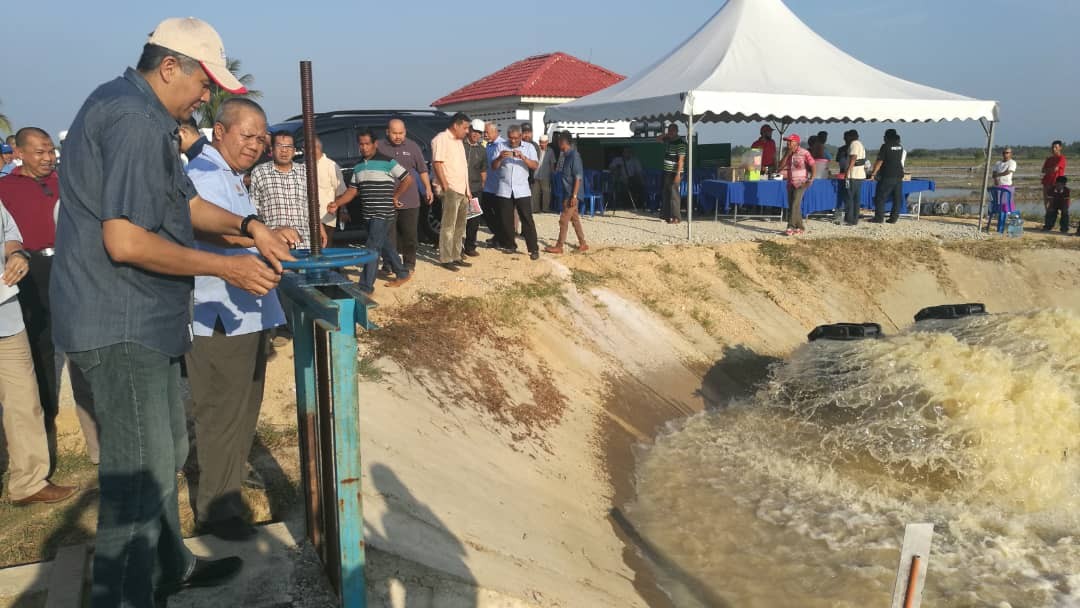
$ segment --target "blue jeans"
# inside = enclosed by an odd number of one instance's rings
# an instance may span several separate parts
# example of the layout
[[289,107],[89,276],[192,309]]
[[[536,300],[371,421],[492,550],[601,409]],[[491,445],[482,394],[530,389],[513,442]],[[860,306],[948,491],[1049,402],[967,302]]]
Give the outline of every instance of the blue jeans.
[[89,351],[68,353],[69,361],[83,372],[93,393],[100,430],[100,460],[99,470],[100,502],[92,577],[92,608],[152,608],[154,584],[177,582],[186,576],[194,565],[194,558],[183,544],[179,520],[176,472],[186,460],[188,448],[185,414],[179,390],[179,360],[134,343],[121,343]]
[[392,270],[397,278],[404,278],[409,276],[409,272],[402,263],[391,238],[391,232],[394,228],[394,219],[370,218],[368,222],[368,234],[365,247],[375,251],[379,254],[375,261],[365,264],[360,284],[360,288],[367,293],[373,293],[378,266],[379,256],[390,264]]

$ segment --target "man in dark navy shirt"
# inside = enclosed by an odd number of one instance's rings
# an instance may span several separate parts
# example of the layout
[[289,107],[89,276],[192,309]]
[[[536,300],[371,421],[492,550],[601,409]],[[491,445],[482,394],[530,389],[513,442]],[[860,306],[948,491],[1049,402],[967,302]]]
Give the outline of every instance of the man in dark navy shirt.
[[901,144],[900,137],[894,129],[889,129],[885,132],[883,145],[879,149],[878,156],[870,175],[871,180],[877,177],[878,182],[874,200],[875,208],[875,215],[871,222],[880,223],[884,221],[886,199],[892,199],[892,206],[888,223],[897,223],[903,200],[903,191],[904,163],[906,159],[906,152]]
[[[144,48],[137,67],[92,92],[76,116],[64,145],[64,169],[59,180],[62,196],[50,290],[57,314],[52,317],[54,344],[84,373],[94,396],[100,428],[100,503],[94,556],[91,605],[95,608],[147,608],[182,588],[220,584],[235,576],[242,564],[236,556],[212,561],[194,557],[184,546],[180,530],[175,472],[182,466],[188,451],[185,417],[179,386],[179,359],[190,347],[193,276],[214,276],[256,295],[265,295],[279,282],[280,260],[291,260],[287,242],[299,235],[271,232],[256,216],[240,217],[200,198],[180,164],[177,125],[208,100],[211,80],[232,93],[245,89],[227,69],[221,39],[211,25],[193,18],[173,18],[158,24]],[[194,249],[194,230],[255,246],[266,261],[254,255],[224,256]]]

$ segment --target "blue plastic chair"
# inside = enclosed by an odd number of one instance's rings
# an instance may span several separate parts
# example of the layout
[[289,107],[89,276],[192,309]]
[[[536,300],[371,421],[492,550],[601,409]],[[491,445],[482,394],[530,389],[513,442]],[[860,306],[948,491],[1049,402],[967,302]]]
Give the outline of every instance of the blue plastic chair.
[[589,215],[594,217],[598,205],[602,216],[604,213],[604,196],[600,182],[602,177],[600,171],[590,170],[585,170],[582,182],[582,191],[579,198],[581,203],[587,203]]
[[663,185],[663,181],[662,172],[654,169],[650,169],[645,171],[644,179],[646,194],[648,198],[647,208],[651,211],[655,212],[659,209],[662,198],[661,192]]
[[988,188],[990,199],[988,223],[987,229],[989,229],[989,222],[990,218],[997,217],[997,232],[1004,233],[1008,214],[1015,211],[1013,199],[1013,193],[1011,189],[996,186]]

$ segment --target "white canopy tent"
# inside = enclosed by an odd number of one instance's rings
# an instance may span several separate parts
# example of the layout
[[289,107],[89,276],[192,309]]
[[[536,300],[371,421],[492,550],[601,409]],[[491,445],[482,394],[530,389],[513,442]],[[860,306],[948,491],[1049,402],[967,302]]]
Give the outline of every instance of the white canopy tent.
[[[693,141],[694,122],[748,122],[767,121],[779,124],[781,133],[790,123],[873,122],[911,122],[961,120],[979,120],[988,138],[984,187],[989,180],[994,128],[998,120],[998,104],[994,101],[979,100],[897,78],[872,67],[841,51],[808,27],[779,0],[730,0],[686,41],[648,68],[628,79],[586,97],[547,109],[545,121],[582,122],[625,120],[678,120],[687,122],[689,141]],[[688,183],[693,184],[693,146],[690,146]],[[688,208],[692,220],[692,186]],[[688,238],[692,237],[692,221],[688,221]],[[984,210],[980,206],[980,226]]]

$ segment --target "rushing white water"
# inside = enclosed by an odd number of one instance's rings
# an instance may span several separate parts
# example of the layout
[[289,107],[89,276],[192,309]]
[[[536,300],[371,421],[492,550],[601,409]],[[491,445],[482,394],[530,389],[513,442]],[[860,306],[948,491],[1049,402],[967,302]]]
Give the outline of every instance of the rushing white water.
[[889,606],[905,522],[930,522],[936,525],[923,606],[1080,606],[1080,329],[1080,316],[1050,309],[1024,314],[983,316],[948,322],[922,322],[896,337],[845,343],[821,341],[806,345],[772,370],[770,379],[751,399],[681,421],[639,455],[636,501],[627,509],[630,520],[655,551],[658,578],[677,606]]

